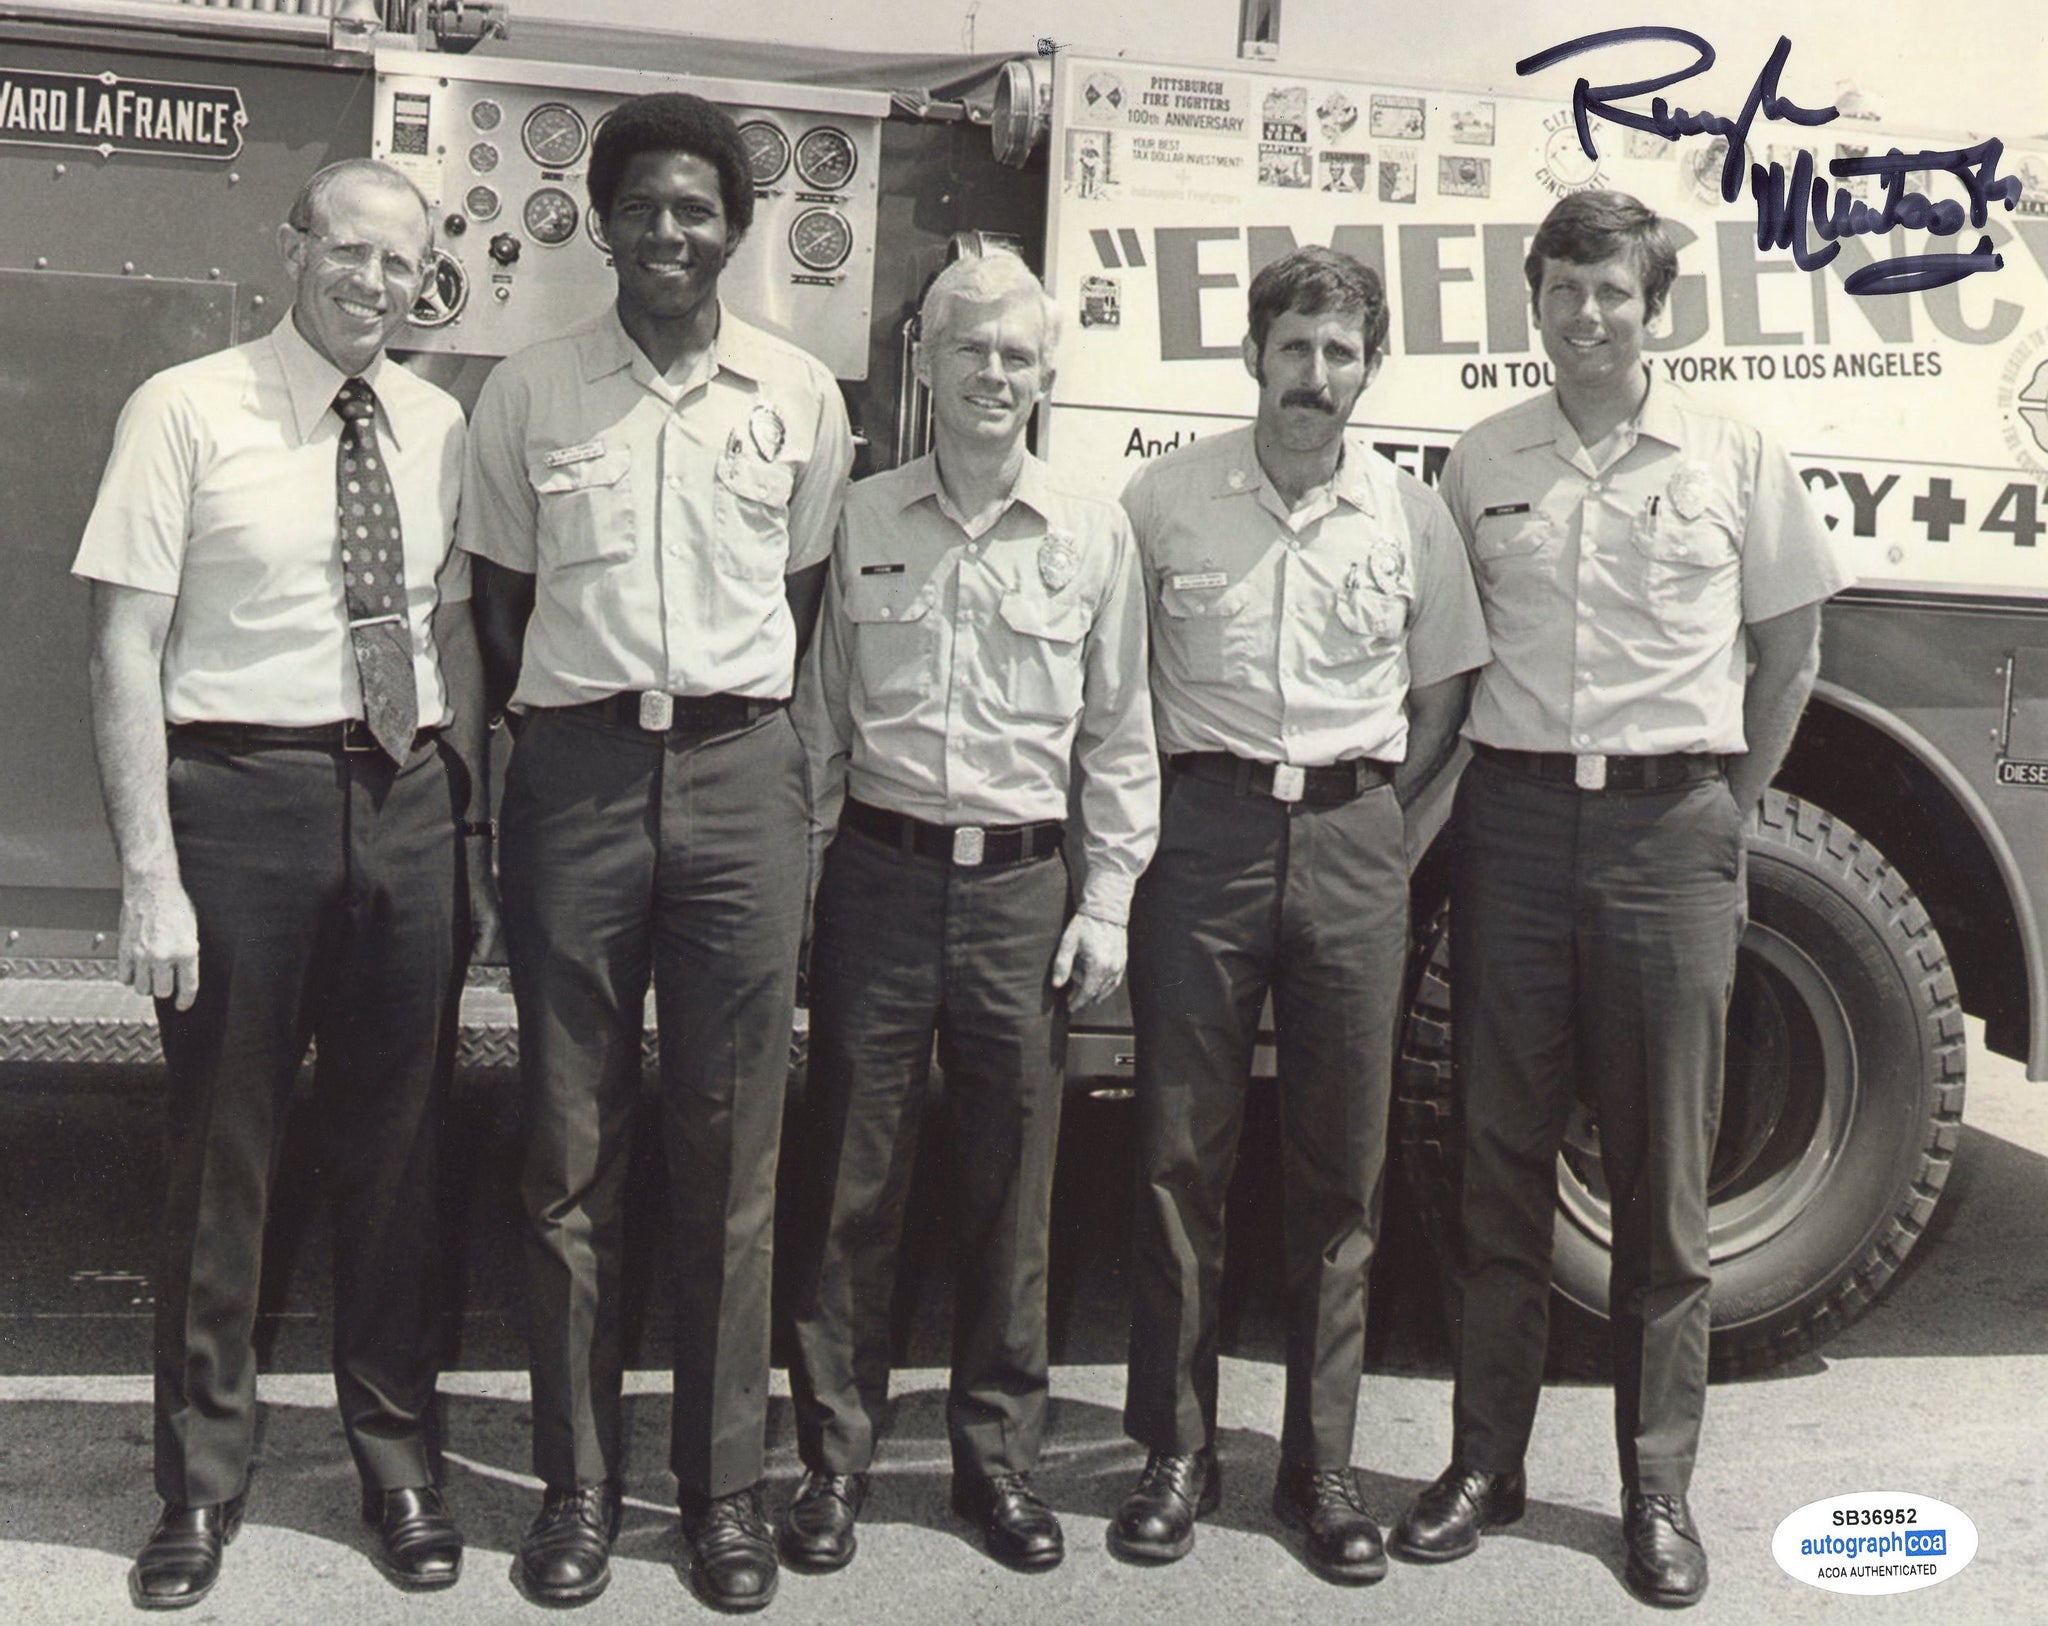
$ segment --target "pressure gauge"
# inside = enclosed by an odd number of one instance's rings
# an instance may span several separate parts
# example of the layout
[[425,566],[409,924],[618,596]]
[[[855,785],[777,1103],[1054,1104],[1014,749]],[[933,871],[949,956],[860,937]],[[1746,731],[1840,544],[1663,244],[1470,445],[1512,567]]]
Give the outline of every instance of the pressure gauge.
[[739,133],[746,151],[754,184],[758,189],[770,186],[780,179],[789,167],[792,151],[790,140],[776,124],[764,119],[750,121],[739,126]]
[[464,204],[465,212],[473,219],[479,222],[485,222],[496,218],[501,209],[501,200],[498,193],[490,186],[479,184],[471,188],[465,196]]
[[495,145],[489,142],[477,142],[470,149],[468,155],[468,163],[473,172],[481,175],[493,172],[498,165],[500,157],[499,150]]
[[819,126],[808,131],[796,145],[795,164],[799,176],[808,187],[821,191],[840,191],[847,185],[856,170],[858,158],[853,142],[843,131],[831,126]]
[[559,171],[571,166],[583,153],[587,137],[585,122],[573,108],[562,102],[548,102],[538,106],[529,113],[522,128],[522,142],[529,156],[544,169]]
[[502,120],[502,109],[499,103],[489,98],[483,98],[474,103],[470,110],[470,118],[474,128],[481,132],[496,131]]
[[557,187],[544,187],[529,195],[523,209],[523,219],[528,234],[537,242],[551,246],[559,245],[572,237],[578,227],[581,211],[575,200],[566,192]]
[[853,244],[852,228],[845,218],[835,210],[821,207],[807,210],[792,223],[789,235],[791,250],[799,262],[812,271],[827,272],[837,269],[850,255]]
[[461,313],[468,295],[468,279],[459,262],[442,250],[436,249],[432,251],[432,264],[421,291],[409,313],[410,323],[419,328],[440,328],[455,320]]

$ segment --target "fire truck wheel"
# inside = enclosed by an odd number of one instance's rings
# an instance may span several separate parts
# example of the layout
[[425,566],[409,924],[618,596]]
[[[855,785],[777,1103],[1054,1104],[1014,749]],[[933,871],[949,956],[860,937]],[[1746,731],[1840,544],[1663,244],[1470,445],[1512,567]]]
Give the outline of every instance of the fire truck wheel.
[[[1771,791],[1749,830],[1750,923],[1742,942],[1730,1015],[1726,1090],[1711,1174],[1712,1370],[1720,1377],[1771,1367],[1815,1345],[1865,1313],[1920,1238],[1946,1181],[1958,1137],[1964,1093],[1965,1047],[1960,1006],[1945,949],[1913,891],[1876,849],[1824,809]],[[1450,923],[1442,910],[1425,927],[1397,1073],[1394,1130],[1403,1171],[1441,1258],[1454,1258],[1460,1110],[1451,1072]],[[1611,1230],[1593,1115],[1580,1104],[1560,1158],[1553,1275],[1567,1362],[1605,1315]]]

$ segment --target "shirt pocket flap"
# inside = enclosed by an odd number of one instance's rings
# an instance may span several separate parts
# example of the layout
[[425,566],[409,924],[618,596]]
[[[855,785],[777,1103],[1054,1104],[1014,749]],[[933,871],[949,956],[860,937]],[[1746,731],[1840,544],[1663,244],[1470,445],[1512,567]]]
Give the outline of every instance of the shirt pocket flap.
[[793,489],[794,469],[787,463],[758,461],[727,456],[718,464],[716,477],[719,483],[739,498],[779,508],[787,506]]
[[931,606],[924,582],[906,573],[858,577],[846,590],[845,607],[848,620],[856,624],[902,625],[922,621]]
[[1181,587],[1175,585],[1172,577],[1168,577],[1160,589],[1159,602],[1163,612],[1177,620],[1209,619],[1216,620],[1228,619],[1239,613],[1250,600],[1252,583],[1247,579],[1225,589]]
[[596,455],[552,466],[545,457],[529,464],[529,481],[537,495],[558,495],[613,486],[625,478],[631,467],[630,448],[620,446],[602,449]]
[[1084,636],[1088,625],[1086,606],[1078,601],[1060,601],[1023,593],[1005,594],[1000,603],[1000,610],[1006,624],[1017,633],[1064,644],[1076,643]]
[[1475,531],[1473,550],[1475,560],[1483,563],[1540,552],[1553,534],[1550,522],[1541,515],[1518,515],[1483,517]]
[[1635,527],[1631,535],[1635,546],[1645,557],[1670,565],[1706,568],[1727,565],[1738,556],[1734,537],[1710,515],[1689,521],[1671,511]]

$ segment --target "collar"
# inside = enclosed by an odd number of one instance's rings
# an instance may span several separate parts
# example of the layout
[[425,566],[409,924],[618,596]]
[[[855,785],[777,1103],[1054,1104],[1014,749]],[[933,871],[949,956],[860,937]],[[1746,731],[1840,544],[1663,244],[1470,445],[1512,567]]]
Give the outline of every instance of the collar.
[[286,388],[300,444],[310,441],[333,406],[334,397],[349,376],[360,376],[376,394],[381,430],[397,447],[404,443],[405,403],[392,397],[402,389],[393,376],[403,371],[380,349],[373,362],[358,375],[345,375],[310,345],[296,327],[292,308],[288,308],[267,341]]
[[1373,470],[1372,461],[1379,456],[1360,439],[1347,432],[1345,436],[1343,458],[1328,488],[1336,497],[1368,516],[1376,514],[1378,508],[1372,480]]
[[[1257,456],[1255,425],[1247,425],[1235,432],[1240,438],[1228,456],[1217,459],[1215,495],[1224,496],[1264,493],[1273,511],[1285,519],[1291,512],[1266,474]],[[1378,455],[1348,428],[1343,435],[1343,451],[1339,467],[1321,491],[1371,517],[1379,511],[1370,460]],[[1313,501],[1292,512],[1297,515],[1315,507]]]
[[[945,494],[938,475],[936,452],[927,452],[899,470],[898,512],[904,511],[920,501],[931,500],[950,514],[951,505]],[[1053,484],[1048,466],[1027,450],[1010,495],[1010,504],[1022,503],[1032,509],[1041,519],[1050,521]]]
[[[1636,437],[1648,436],[1676,448],[1683,444],[1683,431],[1680,419],[1681,400],[1674,386],[1657,384],[1654,371],[1646,366],[1646,392],[1633,417],[1625,422]],[[1527,450],[1551,444],[1567,462],[1583,447],[1577,432],[1564,413],[1555,387],[1531,404],[1537,407],[1511,445],[1513,450]]]
[[[657,377],[651,362],[623,327],[615,300],[584,332],[579,343],[584,381],[593,382],[618,371],[629,370],[646,381]],[[721,304],[718,328],[698,375],[706,379],[722,370],[759,384],[772,368],[772,355],[763,334]]]
[[1683,445],[1683,430],[1680,418],[1682,399],[1674,385],[1657,383],[1652,372],[1646,394],[1634,421],[1638,436],[1649,436],[1675,448]]

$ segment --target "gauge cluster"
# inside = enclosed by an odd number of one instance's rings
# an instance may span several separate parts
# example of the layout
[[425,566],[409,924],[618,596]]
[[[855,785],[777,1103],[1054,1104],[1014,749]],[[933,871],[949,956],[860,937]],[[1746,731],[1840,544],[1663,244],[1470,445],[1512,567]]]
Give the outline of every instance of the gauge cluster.
[[461,62],[395,51],[378,53],[374,153],[404,170],[426,194],[440,225],[435,272],[404,347],[494,357],[559,333],[602,310],[614,293],[602,221],[590,207],[586,183],[592,143],[605,117],[626,96],[654,90],[689,89],[726,108],[739,125],[755,189],[755,221],[721,278],[721,297],[743,317],[802,344],[845,379],[865,377],[873,277],[880,126],[889,99],[871,92],[726,81],[696,81],[616,70],[491,59]]

